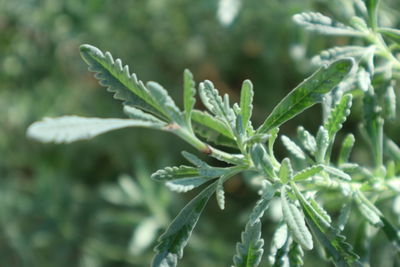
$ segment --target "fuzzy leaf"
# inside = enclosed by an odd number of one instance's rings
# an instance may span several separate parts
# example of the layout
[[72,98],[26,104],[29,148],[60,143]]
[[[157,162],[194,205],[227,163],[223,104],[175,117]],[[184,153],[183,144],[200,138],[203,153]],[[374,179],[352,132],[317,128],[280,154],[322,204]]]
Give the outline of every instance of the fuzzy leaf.
[[256,168],[264,173],[270,177],[275,177],[275,174],[274,169],[272,165],[265,149],[263,145],[257,143],[257,144],[253,145],[250,150],[250,155],[253,162]]
[[282,161],[279,172],[279,177],[282,182],[283,183],[287,183],[291,178],[292,180],[293,172],[293,171],[290,160],[289,158],[286,158]]
[[322,163],[324,160],[327,150],[329,146],[329,134],[327,130],[322,126],[320,126],[319,130],[318,130],[316,138],[317,146],[317,151],[315,156],[316,160],[318,163]]
[[320,54],[313,57],[311,61],[315,64],[317,65],[328,64],[334,61],[339,59],[351,57],[356,58],[361,58],[366,52],[366,48],[362,46],[339,46],[341,47],[336,47],[330,48],[321,52],[320,53]]
[[224,210],[225,206],[225,194],[223,186],[224,183],[233,176],[240,172],[241,170],[241,168],[230,168],[232,169],[227,169],[225,174],[224,174],[219,178],[217,182],[216,195],[217,203],[221,210]]
[[250,215],[250,217],[248,223],[251,225],[255,224],[257,220],[261,220],[262,217],[264,213],[268,208],[270,203],[270,200],[273,198],[276,191],[276,187],[272,185],[270,185],[264,192],[261,197],[257,202]]
[[306,30],[313,31],[323,34],[330,35],[358,36],[362,36],[364,34],[355,29],[347,26],[339,22],[335,21],[328,17],[320,13],[316,12],[302,12],[304,13],[297,14],[293,16],[293,20],[298,24],[306,28]]
[[290,232],[293,237],[304,249],[309,250],[313,249],[313,242],[311,234],[308,229],[306,225],[304,220],[304,216],[297,207],[293,204],[289,202],[287,194],[284,185],[281,189],[281,194],[282,208],[283,216],[284,220],[288,226]]
[[351,202],[347,202],[342,206],[338,220],[337,227],[340,230],[338,231],[343,231],[347,223],[351,213],[352,204]]
[[381,220],[382,213],[359,191],[355,191],[357,192],[354,192],[354,199],[360,212],[364,217],[367,221],[376,227],[381,227],[383,226],[383,222]]
[[298,138],[300,141],[303,147],[312,154],[314,155],[317,149],[317,146],[316,141],[314,136],[312,135],[306,130],[301,126],[299,126],[297,130]]
[[202,125],[207,128],[214,130],[217,134],[220,134],[230,139],[234,140],[234,137],[231,132],[229,128],[220,120],[210,115],[209,113],[197,110],[193,110],[192,115],[192,119],[197,123]]
[[114,130],[129,127],[143,127],[161,129],[167,124],[160,122],[159,123],[148,121],[128,119],[114,119],[90,118],[75,116],[62,116],[64,117],[52,118],[45,118],[41,121],[36,122],[29,126],[27,131],[27,135],[32,138],[42,142],[66,143],[70,143],[75,141],[89,139],[101,134]]
[[243,129],[247,129],[249,125],[251,116],[252,115],[253,103],[252,105],[254,95],[253,86],[250,80],[245,80],[242,85],[240,99],[240,108],[242,120]]
[[212,82],[208,80],[200,84],[199,89],[200,97],[203,103],[207,108],[211,112],[218,118],[225,122],[229,126],[234,129],[236,118],[235,113],[229,104],[229,100],[228,95],[224,94],[224,99],[222,99],[218,92],[218,90],[214,88],[214,86]]
[[194,107],[196,101],[195,94],[196,94],[195,83],[193,79],[193,74],[187,69],[185,69],[184,74],[184,105],[185,117],[188,124],[191,118],[191,114]]
[[349,181],[351,180],[351,176],[339,169],[334,167],[324,165],[323,167],[325,172],[329,173],[329,174],[337,177],[341,179]]
[[346,163],[349,159],[351,151],[354,145],[355,139],[353,134],[348,134],[345,138],[342,144],[339,155],[338,160],[338,164],[340,165]]
[[257,267],[260,263],[263,252],[264,241],[261,237],[261,223],[258,219],[255,224],[252,225],[248,223],[246,227],[244,232],[242,232],[241,239],[241,243],[237,243],[236,250],[236,255],[233,257],[234,267]]
[[352,96],[351,94],[347,94],[342,97],[340,101],[332,110],[328,118],[325,122],[324,124],[324,128],[328,131],[329,139],[332,141],[335,135],[342,127],[342,125],[345,121],[347,117],[350,113],[350,109],[352,104]]
[[285,146],[289,152],[299,159],[304,160],[306,159],[306,155],[305,154],[299,146],[288,138],[287,136],[283,135],[282,134],[281,139],[282,141]]
[[288,261],[287,256],[287,249],[289,236],[288,233],[288,229],[286,223],[281,222],[276,229],[273,235],[271,244],[270,248],[270,252],[268,257],[270,264],[274,267],[278,267],[285,266],[285,262],[287,262]]
[[259,133],[266,133],[270,130],[280,125],[290,119],[317,103],[322,101],[323,96],[330,91],[346,77],[353,65],[353,60],[349,59],[343,59],[332,63],[331,65],[322,67],[293,90],[278,104],[257,131]]
[[316,165],[307,168],[295,174],[292,179],[294,181],[301,181],[311,177],[322,171],[325,168],[321,165]]
[[298,189],[296,185],[292,181],[291,185],[293,190],[297,197],[304,212],[307,224],[320,242],[325,248],[328,253],[331,257],[336,266],[341,267],[348,267],[353,266],[362,267],[361,263],[358,261],[359,257],[353,253],[351,245],[345,242],[345,237],[339,234],[339,232],[335,229],[324,219],[304,197]]
[[303,260],[304,254],[304,253],[300,245],[295,242],[293,242],[288,253],[290,267],[299,267],[303,266],[304,262]]
[[165,125],[165,122],[162,121],[156,117],[148,113],[146,113],[139,109],[132,106],[124,105],[124,107],[123,109],[125,114],[127,114],[129,118],[139,120],[146,121],[157,124],[161,125]]
[[155,249],[157,253],[153,260],[151,267],[176,267],[178,259],[182,258],[183,254],[183,249],[186,245],[197,222],[204,208],[212,194],[215,192],[216,186],[216,182],[210,185],[188,203],[181,211],[161,236]]
[[89,66],[89,70],[96,73],[95,77],[97,78],[102,86],[107,87],[107,91],[114,93],[114,98],[116,99],[123,100],[125,105],[134,106],[152,113],[158,116],[163,116],[162,113],[147,90],[142,81],[138,80],[135,74],[130,74],[128,65],[122,66],[121,59],[114,60],[112,56],[109,52],[104,53],[97,48],[93,46],[85,44],[80,46],[81,55],[84,60]]

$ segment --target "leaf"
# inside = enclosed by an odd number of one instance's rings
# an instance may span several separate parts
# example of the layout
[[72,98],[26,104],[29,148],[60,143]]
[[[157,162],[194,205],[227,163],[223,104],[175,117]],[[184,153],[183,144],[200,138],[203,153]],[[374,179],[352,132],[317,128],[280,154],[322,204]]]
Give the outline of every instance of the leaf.
[[348,134],[345,138],[342,144],[339,154],[338,160],[338,164],[339,166],[347,162],[349,159],[351,151],[354,145],[355,139],[353,134]]
[[127,114],[129,118],[139,120],[151,122],[156,124],[165,125],[167,124],[156,117],[148,113],[143,112],[143,111],[132,106],[124,105],[124,107],[123,109],[125,114]]
[[215,192],[216,186],[216,182],[210,185],[194,198],[184,207],[161,236],[155,249],[157,253],[152,262],[151,267],[176,267],[178,259],[182,258],[183,254],[183,249],[186,245],[197,222],[204,208],[212,194]]
[[301,247],[298,243],[294,242],[293,242],[288,253],[289,259],[290,267],[299,267],[303,266],[304,262],[303,260],[304,254],[304,253]]
[[210,166],[208,164],[201,160],[196,156],[191,153],[184,151],[181,152],[181,153],[185,158],[187,160],[194,165],[200,168],[209,168]]
[[370,26],[374,29],[376,29],[377,26],[378,6],[380,2],[380,0],[364,0],[366,3],[370,24]]
[[264,241],[261,237],[261,223],[258,219],[255,224],[252,225],[248,223],[246,227],[244,232],[242,232],[241,239],[241,243],[237,243],[236,250],[236,254],[233,258],[234,266],[237,267],[257,267],[260,263],[263,252]]
[[310,167],[309,167],[295,174],[292,179],[294,181],[301,181],[309,178],[315,175],[323,170],[325,168],[321,165],[315,165]]
[[318,130],[316,138],[317,146],[317,151],[315,157],[317,162],[320,163],[324,162],[324,160],[327,150],[329,146],[329,134],[327,130],[322,126],[320,126],[319,130]]
[[229,169],[212,167],[208,166],[201,169],[182,165],[178,167],[168,167],[159,170],[152,174],[151,178],[157,181],[165,182],[165,184],[170,190],[178,192],[186,192],[195,188],[207,182],[220,176],[225,174]]
[[192,118],[195,122],[215,131],[215,132],[220,134],[230,139],[234,140],[234,137],[231,132],[229,128],[220,120],[210,115],[209,113],[197,110],[193,110],[192,114]]
[[396,250],[398,255],[400,256],[400,231],[383,216],[380,217],[380,218],[383,224],[382,229],[385,233],[387,237],[392,243]]
[[338,231],[343,231],[347,223],[351,213],[352,203],[353,202],[349,202],[351,201],[347,202],[342,206],[338,220],[337,227],[340,230]]
[[383,226],[383,222],[381,220],[382,213],[359,191],[358,190],[354,192],[354,199],[360,212],[368,222],[376,227],[381,227]]
[[275,172],[272,164],[269,158],[265,149],[262,145],[257,143],[257,144],[253,145],[250,150],[250,155],[255,167],[260,171],[270,177],[275,177]]
[[328,64],[334,61],[339,59],[351,57],[356,58],[361,58],[366,52],[367,48],[362,46],[342,46],[338,47],[335,47],[324,50],[318,55],[315,56],[311,59],[312,63],[316,64],[317,65]]
[[261,197],[257,202],[254,207],[250,215],[249,219],[248,224],[253,225],[257,222],[255,221],[261,220],[262,217],[264,213],[268,208],[270,203],[270,200],[273,198],[276,191],[276,187],[272,185],[270,185],[263,193]]
[[96,72],[95,76],[99,81],[100,85],[107,87],[107,91],[114,93],[114,98],[116,99],[123,100],[125,105],[134,106],[152,113],[158,116],[163,116],[161,112],[141,80],[138,80],[135,74],[130,74],[128,65],[122,66],[122,61],[118,59],[114,61],[112,55],[108,52],[104,53],[94,46],[85,44],[80,46],[80,52],[83,59],[89,66],[89,71]]
[[293,20],[298,24],[306,28],[306,30],[313,31],[323,34],[330,35],[355,36],[363,36],[363,33],[353,28],[347,26],[339,22],[335,21],[328,17],[320,13],[316,12],[303,12],[293,16]]
[[291,186],[296,196],[299,201],[305,215],[306,220],[308,225],[322,245],[323,245],[328,253],[331,257],[336,266],[341,267],[348,267],[353,266],[362,267],[361,263],[358,261],[359,257],[354,253],[353,253],[351,245],[345,242],[345,237],[339,234],[339,232],[335,229],[324,219],[304,197],[298,189],[294,182],[291,182]]
[[219,178],[217,182],[216,195],[217,203],[221,210],[224,210],[225,206],[225,194],[223,186],[224,183],[233,176],[240,172],[243,169],[239,168],[233,168],[235,167],[231,168],[224,174]]
[[297,130],[298,138],[300,141],[303,147],[313,155],[314,155],[317,149],[317,146],[316,141],[313,135],[312,135],[306,130],[301,126],[299,126]]
[[75,141],[89,139],[101,134],[114,130],[129,127],[145,127],[149,128],[162,129],[166,124],[161,122],[159,123],[147,121],[128,119],[114,119],[92,118],[73,116],[62,116],[64,117],[52,118],[44,118],[42,121],[36,122],[29,126],[27,132],[27,136],[42,142],[66,143],[70,143]]
[[325,171],[331,175],[332,175],[344,180],[349,181],[351,180],[351,176],[337,168],[329,166],[323,165],[324,171]]
[[185,122],[184,117],[182,113],[176,105],[174,101],[169,95],[167,91],[159,84],[155,82],[149,82],[146,84],[149,92],[154,100],[156,104],[170,120],[170,121],[175,122],[179,125],[184,126]]
[[281,139],[282,141],[285,146],[289,152],[299,159],[304,160],[306,159],[306,155],[305,154],[299,146],[288,138],[287,136],[283,135],[282,134]]
[[195,83],[193,79],[193,74],[187,69],[185,69],[184,74],[184,109],[185,113],[186,121],[189,125],[189,123],[191,119],[191,114],[194,107],[196,101],[195,94],[196,94]]
[[254,95],[253,86],[250,80],[245,80],[242,85],[240,99],[240,109],[242,120],[243,129],[247,129],[249,125],[251,116],[252,114],[253,105],[252,104]]
[[213,83],[207,80],[199,85],[199,89],[200,97],[203,103],[207,108],[211,112],[218,118],[225,122],[230,128],[234,128],[236,119],[235,113],[229,104],[229,98],[227,94],[224,95],[224,99],[222,99],[218,92],[214,87]]
[[279,172],[279,177],[282,183],[287,183],[291,178],[292,180],[293,172],[293,171],[290,160],[289,158],[286,158],[282,161]]
[[332,221],[329,215],[325,209],[316,201],[312,198],[308,199],[308,200],[313,208],[324,220],[330,224]]
[[394,141],[387,137],[384,137],[383,144],[385,153],[391,158],[397,162],[400,162],[400,149],[399,147]]
[[350,114],[350,110],[352,103],[352,95],[350,94],[345,94],[341,99],[337,105],[332,109],[328,118],[325,122],[324,124],[324,128],[328,131],[329,138],[332,142],[336,133],[342,128],[342,124],[346,121],[347,116]]
[[394,120],[396,117],[396,95],[394,89],[395,84],[396,84],[395,80],[393,80],[389,82],[388,86],[386,86],[386,88],[384,96],[384,112],[385,118],[387,118],[389,120]]
[[270,264],[274,267],[276,267],[285,266],[285,262],[287,262],[287,250],[289,235],[288,236],[288,231],[286,223],[281,222],[276,229],[273,235],[271,244],[270,248],[270,252],[268,257]]
[[284,185],[281,189],[281,195],[282,207],[283,217],[289,229],[292,236],[304,249],[309,250],[313,249],[313,242],[311,234],[308,229],[306,225],[304,220],[304,216],[295,205],[289,202],[287,192]]
[[321,102],[324,95],[333,89],[336,85],[340,83],[349,72],[353,65],[353,59],[341,59],[328,66],[324,66],[318,70],[294,89],[276,106],[266,120],[257,131],[259,133],[266,133],[272,129],[281,125],[281,124],[294,117],[308,108],[319,102]]

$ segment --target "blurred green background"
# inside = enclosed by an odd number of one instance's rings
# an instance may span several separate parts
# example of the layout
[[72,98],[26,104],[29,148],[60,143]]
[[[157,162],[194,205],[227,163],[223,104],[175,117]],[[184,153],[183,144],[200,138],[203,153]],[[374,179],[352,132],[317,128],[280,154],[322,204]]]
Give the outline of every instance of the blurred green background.
[[[292,22],[291,15],[304,11],[319,11],[346,19],[342,6],[351,1],[283,0],[248,0],[236,1],[241,5],[231,23],[224,23],[217,15],[219,2],[215,0],[111,0],[107,1],[95,0],[0,0],[0,156],[0,266],[147,266],[151,259],[155,239],[194,193],[179,194],[170,192],[149,178],[150,174],[163,166],[185,163],[179,152],[183,150],[193,151],[187,144],[168,134],[140,129],[121,130],[98,137],[93,140],[66,145],[41,144],[26,138],[25,132],[29,124],[46,116],[58,116],[68,114],[98,117],[124,117],[120,102],[99,86],[79,56],[79,44],[89,43],[120,57],[143,81],[154,80],[164,85],[180,103],[183,68],[190,68],[197,82],[207,79],[212,80],[221,91],[230,94],[233,100],[237,100],[241,83],[245,78],[253,81],[256,93],[254,121],[257,126],[285,94],[314,70],[308,60],[311,55],[334,44],[345,44],[351,41],[345,38],[325,38],[306,33]],[[211,200],[193,235],[180,266],[226,266],[230,263],[246,217],[258,195],[242,179],[235,179],[227,185],[227,209],[221,212]],[[282,132],[291,135],[299,123],[312,131],[318,128],[321,108],[317,107],[282,128]],[[265,227],[264,236],[268,237],[275,222],[272,215]],[[351,121],[345,127],[353,128]]]

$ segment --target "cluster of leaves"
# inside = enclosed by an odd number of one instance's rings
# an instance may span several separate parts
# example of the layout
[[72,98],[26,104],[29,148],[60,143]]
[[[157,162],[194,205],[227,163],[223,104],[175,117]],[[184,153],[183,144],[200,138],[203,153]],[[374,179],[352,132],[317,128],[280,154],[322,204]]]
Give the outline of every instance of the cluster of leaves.
[[[159,239],[152,267],[171,267],[176,266],[204,208],[214,193],[221,210],[225,207],[224,183],[238,173],[249,171],[262,176],[264,180],[260,188],[260,198],[251,212],[232,264],[237,267],[258,266],[262,259],[264,241],[261,237],[261,227],[263,215],[273,199],[279,199],[282,209],[281,222],[274,235],[269,255],[270,263],[274,266],[303,266],[303,250],[312,250],[316,245],[336,266],[363,266],[369,259],[363,255],[357,255],[342,233],[355,206],[366,222],[385,233],[398,253],[400,249],[400,233],[374,204],[381,200],[393,200],[400,190],[397,177],[400,161],[400,148],[382,132],[384,121],[395,118],[396,110],[394,87],[400,64],[396,55],[399,33],[396,29],[378,27],[378,1],[353,1],[360,15],[354,16],[349,25],[337,22],[319,13],[302,13],[294,16],[294,20],[307,29],[325,34],[352,36],[368,42],[366,46],[336,47],[323,52],[313,60],[323,66],[291,91],[273,110],[259,127],[255,128],[251,122],[254,95],[252,83],[247,80],[242,83],[240,102],[231,105],[228,95],[221,96],[211,81],[206,80],[197,86],[190,71],[185,70],[183,77],[183,110],[178,107],[165,89],[156,82],[142,83],[121,60],[90,45],[81,45],[81,55],[101,84],[118,99],[123,101],[124,110],[130,119],[107,119],[66,116],[58,118],[47,118],[30,126],[28,130],[28,136],[44,142],[66,143],[89,138],[113,130],[128,127],[145,127],[173,133],[204,154],[225,163],[227,167],[213,167],[191,153],[183,152],[183,156],[192,164],[165,168],[153,173],[152,179],[163,182],[172,191],[185,192],[205,184],[209,184],[184,207]],[[332,153],[336,135],[350,113],[353,98],[361,100],[364,114],[361,130],[371,147],[374,165],[370,167],[349,161],[351,151],[355,141],[354,134],[348,134],[341,143],[338,159],[334,162]],[[280,160],[275,155],[274,145],[281,125],[317,103],[322,103],[324,112],[323,121],[315,136],[302,127],[298,128],[296,141],[282,134],[281,141],[289,151],[290,156]],[[321,200],[325,194],[332,192],[343,207],[337,221],[332,219]],[[197,94],[208,111],[194,109]],[[360,239],[371,238],[371,233],[363,233]],[[393,48],[386,44],[393,41]]]

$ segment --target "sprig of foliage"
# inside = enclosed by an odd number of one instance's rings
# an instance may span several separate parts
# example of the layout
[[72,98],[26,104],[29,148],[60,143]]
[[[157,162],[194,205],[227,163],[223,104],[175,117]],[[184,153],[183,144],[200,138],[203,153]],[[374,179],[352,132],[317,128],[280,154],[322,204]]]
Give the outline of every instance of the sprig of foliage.
[[[291,91],[272,111],[260,126],[255,130],[251,121],[254,93],[252,83],[248,80],[243,81],[239,103],[231,103],[228,95],[221,96],[211,81],[200,82],[197,89],[193,75],[187,69],[183,73],[183,109],[179,108],[163,87],[155,82],[142,83],[119,59],[114,60],[109,52],[104,53],[91,45],[81,45],[81,55],[101,84],[114,93],[114,97],[123,101],[124,111],[131,119],[109,119],[87,118],[74,116],[46,119],[31,125],[27,132],[30,137],[47,142],[70,142],[93,137],[111,130],[127,127],[143,127],[161,130],[173,133],[205,155],[227,163],[227,167],[214,167],[192,154],[184,152],[183,156],[194,166],[183,165],[163,168],[152,175],[153,180],[163,182],[172,191],[185,192],[209,183],[209,185],[188,203],[173,221],[159,240],[152,267],[175,267],[204,208],[214,192],[221,210],[225,207],[224,183],[244,171],[255,172],[264,179],[260,186],[261,196],[251,212],[233,260],[235,266],[258,266],[262,260],[264,242],[261,236],[261,225],[264,214],[272,200],[280,201],[282,208],[281,223],[273,239],[269,258],[272,266],[303,266],[303,249],[310,250],[316,247],[325,253],[336,266],[361,266],[360,258],[341,232],[350,220],[355,206],[361,215],[362,220],[374,227],[383,230],[398,251],[400,240],[397,227],[388,221],[380,207],[380,199],[391,200],[400,192],[397,181],[400,162],[400,149],[384,132],[383,124],[396,116],[396,106],[394,85],[400,70],[400,61],[395,51],[387,43],[398,37],[398,30],[379,26],[378,1],[357,1],[354,5],[358,12],[348,23],[342,23],[316,12],[302,13],[294,16],[295,21],[308,30],[329,35],[351,36],[362,40],[366,45],[348,45],[325,50],[312,61],[322,65],[317,71]],[[371,147],[373,167],[348,161],[355,142],[355,135],[348,133],[342,142],[337,162],[331,161],[336,138],[350,114],[353,101],[360,101],[364,113],[360,129]],[[297,129],[297,138],[281,135],[280,139],[289,152],[289,156],[281,160],[275,154],[274,146],[281,125],[317,103],[323,104],[324,116],[315,136],[301,126]],[[327,202],[329,195],[334,195],[338,211],[343,205],[337,224],[330,214],[332,207]],[[195,110],[196,92],[208,111]],[[216,148],[226,146],[234,148],[236,152],[232,153]]]

